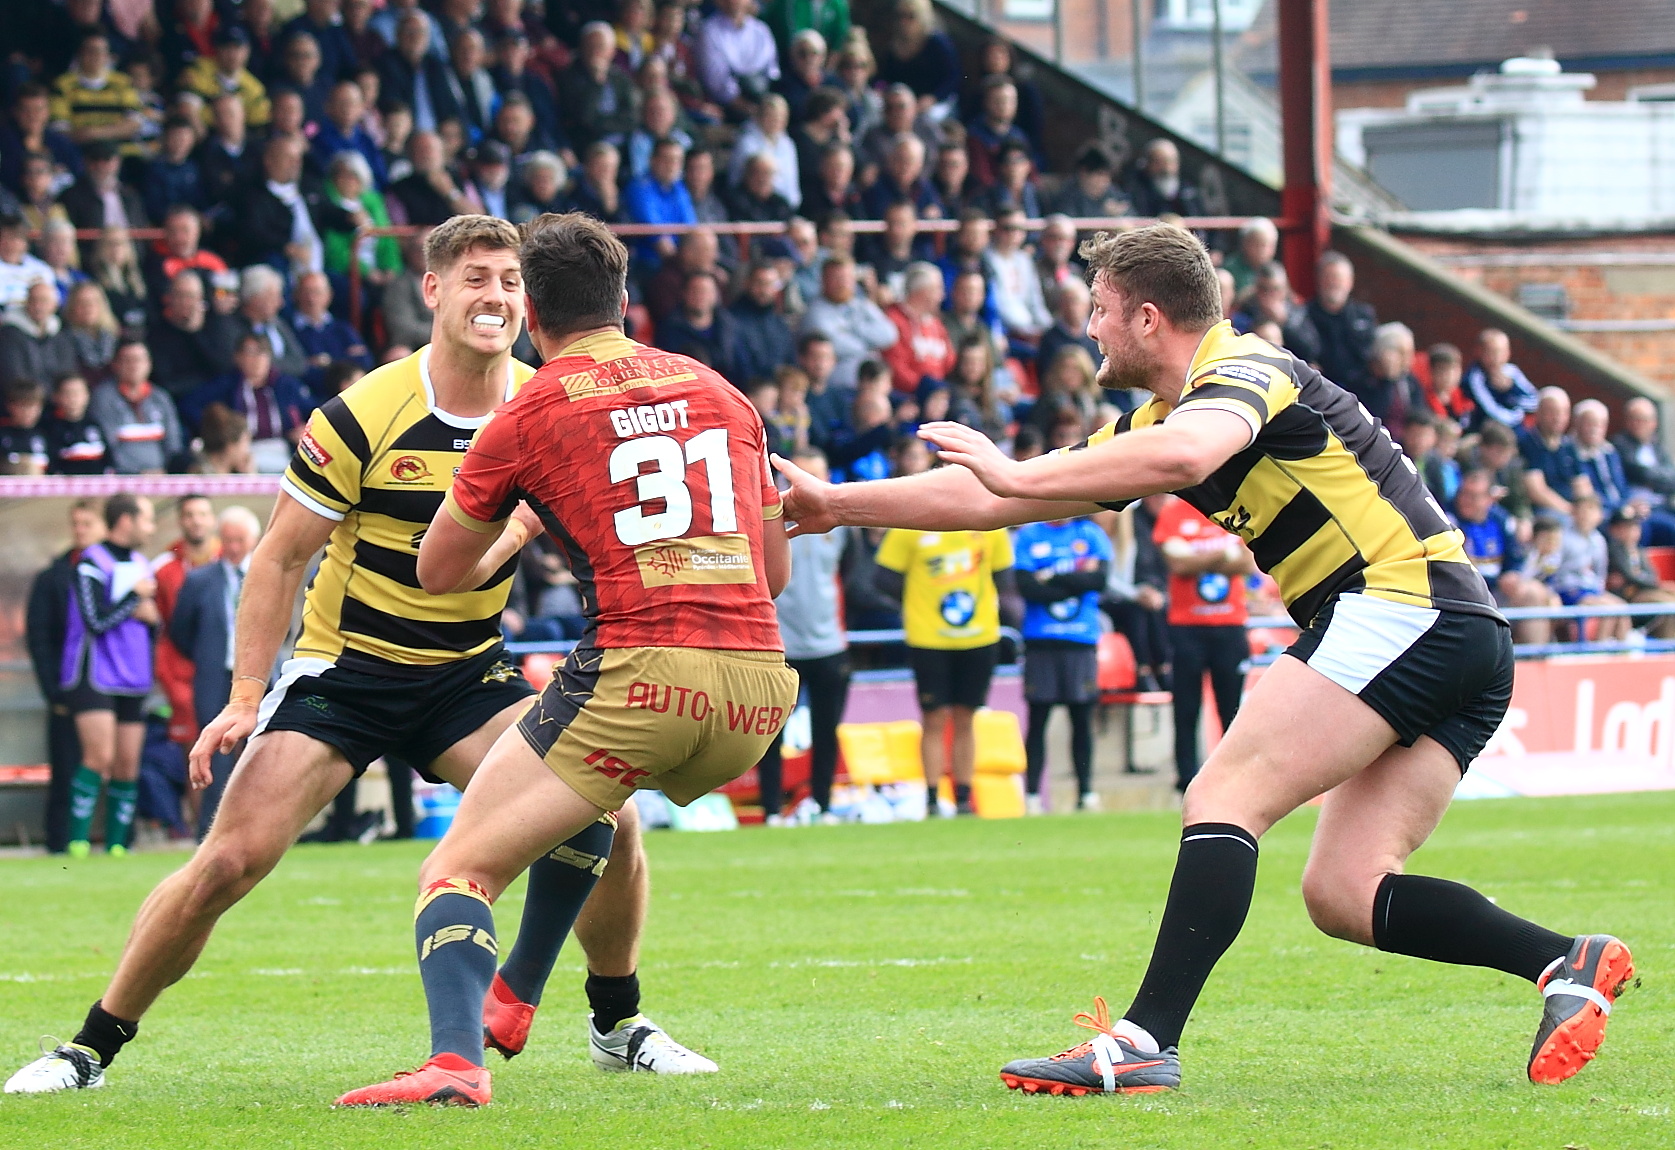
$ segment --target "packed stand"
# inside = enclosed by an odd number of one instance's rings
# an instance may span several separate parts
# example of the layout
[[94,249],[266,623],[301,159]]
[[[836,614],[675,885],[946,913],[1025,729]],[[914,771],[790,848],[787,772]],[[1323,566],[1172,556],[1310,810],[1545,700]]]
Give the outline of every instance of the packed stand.
[[[21,49],[1,74],[0,171],[0,469],[12,474],[279,473],[313,409],[376,365],[410,355],[430,337],[421,256],[424,229],[465,211],[526,221],[544,212],[582,210],[611,223],[672,228],[632,239],[631,335],[712,365],[757,405],[775,451],[821,465],[837,481],[878,478],[935,465],[913,430],[946,418],[980,429],[1017,457],[1073,445],[1144,397],[1101,389],[1074,218],[1204,215],[1204,201],[1169,139],[1150,140],[1126,164],[1091,142],[1061,172],[1044,170],[1044,98],[1000,37],[986,43],[970,75],[927,0],[897,0],[877,41],[851,22],[847,2],[626,0],[337,0],[69,0],[12,15]],[[1437,500],[1454,515],[1502,603],[1515,607],[1675,600],[1639,546],[1675,543],[1675,466],[1661,448],[1654,407],[1637,400],[1613,437],[1605,408],[1525,377],[1503,332],[1487,330],[1469,354],[1442,343],[1419,353],[1413,332],[1356,299],[1351,261],[1328,252],[1312,300],[1291,290],[1270,221],[1254,220],[1235,235],[1207,235],[1233,326],[1289,349],[1350,391],[1403,444]],[[1080,790],[1086,792],[1084,671],[1102,629],[1127,636],[1143,687],[1166,687],[1183,659],[1209,670],[1224,711],[1237,704],[1228,668],[1242,658],[1246,584],[1261,615],[1280,613],[1243,551],[1207,520],[1183,529],[1165,497],[1101,518],[1096,533],[1025,541],[1053,558],[1050,572],[1013,550],[972,601],[995,625],[1020,627],[1040,666],[1065,663],[1030,705],[1071,707]],[[829,689],[849,657],[833,635],[906,626],[916,661],[910,567],[884,532],[858,531],[799,562],[842,583],[843,623],[786,639]],[[526,553],[507,630],[528,640],[577,637],[581,601],[557,554],[537,545]],[[1523,642],[1675,632],[1667,618],[1613,617],[1586,626],[1520,620]],[[958,760],[981,667],[937,658]],[[742,243],[713,225],[771,225]],[[1177,747],[1183,786],[1198,752]],[[1193,676],[1176,706],[1198,707]]]

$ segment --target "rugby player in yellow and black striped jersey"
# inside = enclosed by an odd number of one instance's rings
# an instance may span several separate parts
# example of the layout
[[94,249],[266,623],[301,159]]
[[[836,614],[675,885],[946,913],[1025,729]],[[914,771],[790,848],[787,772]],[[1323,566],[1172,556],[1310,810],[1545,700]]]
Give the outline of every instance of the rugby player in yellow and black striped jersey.
[[[526,509],[457,589],[434,597],[421,590],[416,573],[417,549],[476,431],[533,373],[509,354],[526,314],[515,226],[488,216],[456,216],[429,234],[424,292],[435,313],[432,343],[413,356],[377,369],[314,414],[285,478],[267,531],[252,557],[238,606],[232,700],[204,730],[190,756],[193,786],[210,782],[212,753],[227,754],[250,735],[207,838],[184,868],[160,884],[141,909],[114,978],[74,1039],[14,1074],[7,1091],[36,1092],[94,1086],[157,997],[191,968],[219,917],[268,873],[311,818],[380,755],[400,756],[427,776],[464,788],[493,742],[521,713],[535,693],[506,655],[498,630],[518,550],[538,521]],[[637,952],[647,896],[647,871],[631,807],[616,819],[596,822],[532,865],[523,926],[467,1039],[512,1056],[522,1050],[543,985],[572,922],[589,960],[590,1054],[601,1068],[682,1073],[714,1071],[715,1064],[678,1044],[638,1011]],[[264,694],[304,573],[323,545],[325,557],[306,593],[302,636],[272,689]]]
[[1629,948],[1609,935],[1566,936],[1516,917],[1462,884],[1402,873],[1406,859],[1433,831],[1464,771],[1496,731],[1510,699],[1514,663],[1509,631],[1442,509],[1427,494],[1413,466],[1353,397],[1292,355],[1223,323],[1215,271],[1203,246],[1184,230],[1160,224],[1084,244],[1093,302],[1088,331],[1104,353],[1100,384],[1149,390],[1151,400],[1073,449],[1024,462],[1011,461],[980,433],[949,422],[920,427],[947,466],[923,475],[833,487],[776,458],[792,485],[783,503],[797,533],[822,532],[837,524],[953,531],[1065,518],[1172,491],[1246,540],[1304,632],[1262,676],[1184,797],[1181,851],[1151,962],[1129,1011],[1113,1024],[1102,998],[1078,1020],[1095,1038],[1052,1058],[1015,1060],[1000,1072],[1008,1087],[1056,1093],[1150,1092],[1180,1085],[1179,1035],[1211,969],[1240,931],[1251,901],[1259,837],[1282,816],[1325,793],[1302,889],[1312,920],[1330,935],[1397,953],[1506,971],[1536,983],[1546,1003],[1527,1069],[1532,1082],[1555,1083],[1577,1072],[1599,1046],[1614,997],[1633,975]]

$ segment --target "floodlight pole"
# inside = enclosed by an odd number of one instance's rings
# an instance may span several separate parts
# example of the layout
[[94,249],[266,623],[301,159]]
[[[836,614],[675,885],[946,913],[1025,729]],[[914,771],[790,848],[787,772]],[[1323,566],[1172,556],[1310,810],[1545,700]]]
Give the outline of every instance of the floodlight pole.
[[1278,0],[1279,80],[1283,142],[1282,214],[1288,225],[1285,235],[1284,260],[1293,290],[1305,298],[1315,292],[1315,268],[1319,255],[1329,247],[1331,231],[1330,203],[1334,153],[1329,43],[1328,0]]
[[1131,50],[1133,85],[1133,104],[1135,109],[1143,115],[1145,110],[1144,27],[1143,0],[1130,0]]

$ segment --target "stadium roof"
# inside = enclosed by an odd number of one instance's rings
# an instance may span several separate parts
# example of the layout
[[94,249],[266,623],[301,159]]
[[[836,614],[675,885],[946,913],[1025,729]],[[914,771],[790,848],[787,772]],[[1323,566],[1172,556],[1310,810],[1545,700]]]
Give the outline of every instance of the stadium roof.
[[[1596,70],[1675,63],[1675,3],[1664,0],[1330,0],[1331,60],[1335,80],[1464,75],[1496,65],[1506,58],[1547,50],[1570,70]],[[1255,73],[1273,69],[1276,0],[1268,0],[1247,33],[1242,62]]]

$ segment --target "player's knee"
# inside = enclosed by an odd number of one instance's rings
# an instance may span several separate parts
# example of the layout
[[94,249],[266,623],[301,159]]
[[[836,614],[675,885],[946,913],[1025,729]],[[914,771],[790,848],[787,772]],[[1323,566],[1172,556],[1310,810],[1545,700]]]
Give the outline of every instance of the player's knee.
[[1305,868],[1302,883],[1302,893],[1307,911],[1315,927],[1328,936],[1353,942],[1371,944],[1371,902],[1368,892],[1361,889],[1367,885],[1346,873],[1311,864]]
[[281,853],[233,837],[212,835],[196,852],[189,868],[193,876],[192,896],[201,909],[222,909],[235,903],[271,871]]

